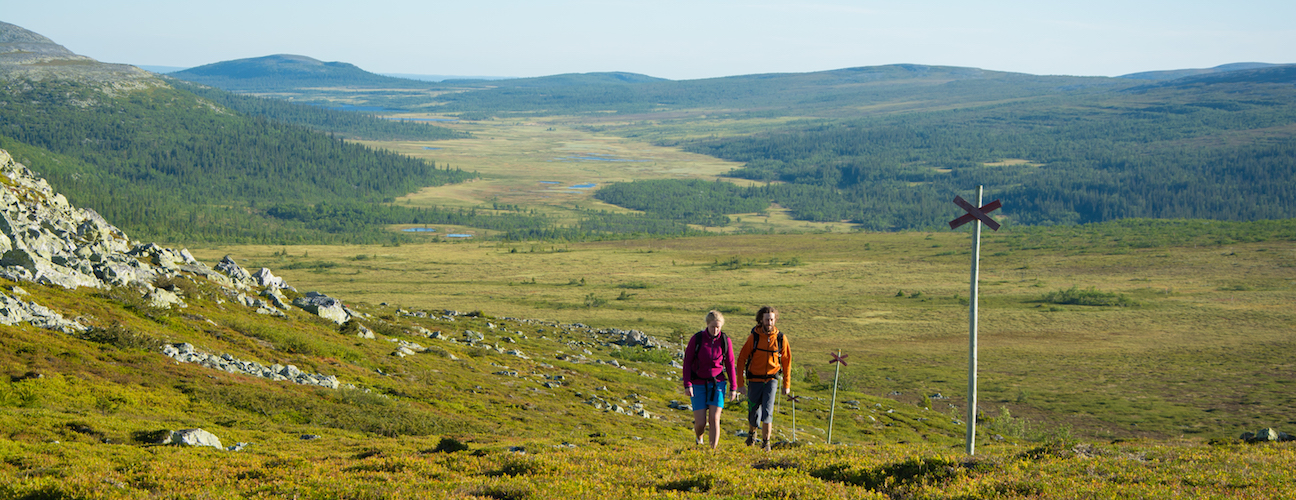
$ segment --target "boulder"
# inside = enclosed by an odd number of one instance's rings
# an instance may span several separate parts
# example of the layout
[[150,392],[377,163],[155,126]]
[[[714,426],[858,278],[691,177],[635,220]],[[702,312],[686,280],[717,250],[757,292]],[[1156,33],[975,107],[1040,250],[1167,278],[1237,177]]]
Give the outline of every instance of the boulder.
[[215,270],[223,273],[236,282],[245,282],[251,280],[251,274],[235,262],[231,256],[227,255],[216,265]]
[[266,268],[260,268],[257,272],[251,275],[252,281],[262,287],[274,289],[292,289],[286,283],[283,278],[279,277],[273,275],[270,269]]
[[277,308],[285,310],[291,309],[284,294],[277,289],[273,288],[268,288],[260,294],[264,297],[273,305]]
[[218,437],[211,433],[199,428],[174,431],[164,444],[171,444],[191,446],[208,446],[220,449],[224,449]]
[[294,305],[306,311],[332,321],[339,325],[345,323],[351,316],[344,307],[341,301],[316,292],[308,292],[305,296],[292,300]]

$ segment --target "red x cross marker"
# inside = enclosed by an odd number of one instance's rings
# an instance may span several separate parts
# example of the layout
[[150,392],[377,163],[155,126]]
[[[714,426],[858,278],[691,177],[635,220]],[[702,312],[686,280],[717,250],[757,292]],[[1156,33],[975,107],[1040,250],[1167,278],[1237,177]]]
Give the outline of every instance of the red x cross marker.
[[836,363],[841,363],[842,366],[848,366],[845,360],[850,354],[842,354],[839,356],[836,354],[829,352],[830,355],[833,359],[827,363],[829,364]]
[[954,220],[949,222],[950,228],[954,229],[962,225],[977,219],[981,220],[985,224],[993,230],[997,231],[1001,227],[999,223],[986,215],[1002,206],[999,200],[993,201],[979,208],[968,202],[959,196],[955,196],[954,203],[968,212],[968,213]]

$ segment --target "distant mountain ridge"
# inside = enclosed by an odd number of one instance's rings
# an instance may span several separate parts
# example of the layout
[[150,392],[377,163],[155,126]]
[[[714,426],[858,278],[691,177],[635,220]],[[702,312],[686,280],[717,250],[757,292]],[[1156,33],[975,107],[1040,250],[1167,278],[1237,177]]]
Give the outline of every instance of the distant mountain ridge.
[[1258,67],[1208,73],[1186,76],[1158,83],[1154,86],[1166,86],[1183,87],[1201,85],[1226,84],[1231,83],[1279,84],[1286,83],[1296,84],[1296,64],[1290,65],[1266,65]]
[[1275,64],[1252,62],[1244,62],[1220,65],[1210,68],[1168,70],[1141,72],[1118,76],[1118,78],[1145,80],[1172,80],[1187,77],[1223,73],[1244,70],[1251,70],[1278,66],[1282,64]]
[[[278,54],[268,56],[219,62],[167,73],[178,78],[234,91],[289,89],[326,85],[338,86],[415,88],[465,85],[495,88],[520,88],[673,83],[691,84],[715,82],[786,81],[815,82],[821,84],[861,83],[909,80],[953,80],[1008,78],[1026,79],[1040,78],[1105,80],[1109,77],[1035,75],[966,67],[907,64],[855,67],[803,73],[774,73],[739,75],[692,80],[673,80],[628,72],[569,73],[526,78],[425,75],[397,73],[379,74],[371,73],[345,62],[324,62],[303,55]],[[1120,75],[1117,79],[1166,81],[1184,78],[1277,67],[1284,64],[1240,62],[1205,68],[1149,71]]]
[[364,87],[387,88],[425,88],[435,84],[424,81],[390,77],[367,72],[352,64],[341,62],[325,62],[305,56],[285,54],[213,63],[168,74],[181,79],[233,91],[252,91],[288,87]]

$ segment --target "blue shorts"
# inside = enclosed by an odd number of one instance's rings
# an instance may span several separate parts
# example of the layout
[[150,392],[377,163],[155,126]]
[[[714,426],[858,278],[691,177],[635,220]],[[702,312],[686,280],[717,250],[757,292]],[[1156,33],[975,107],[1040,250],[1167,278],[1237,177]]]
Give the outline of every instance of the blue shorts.
[[725,402],[724,396],[727,386],[727,381],[719,381],[717,382],[703,382],[692,385],[693,393],[691,400],[692,407],[694,411],[703,410],[712,406],[723,409]]

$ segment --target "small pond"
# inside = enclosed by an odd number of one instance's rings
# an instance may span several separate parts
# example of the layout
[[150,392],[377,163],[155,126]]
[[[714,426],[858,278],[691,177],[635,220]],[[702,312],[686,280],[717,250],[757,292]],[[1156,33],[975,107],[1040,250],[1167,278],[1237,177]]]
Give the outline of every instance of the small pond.
[[614,162],[646,162],[650,160],[639,160],[619,158],[608,154],[589,153],[588,154],[568,156],[555,158],[558,161],[591,161]]
[[458,122],[458,119],[450,118],[417,118],[395,117],[385,117],[385,118],[396,121],[428,122]]

